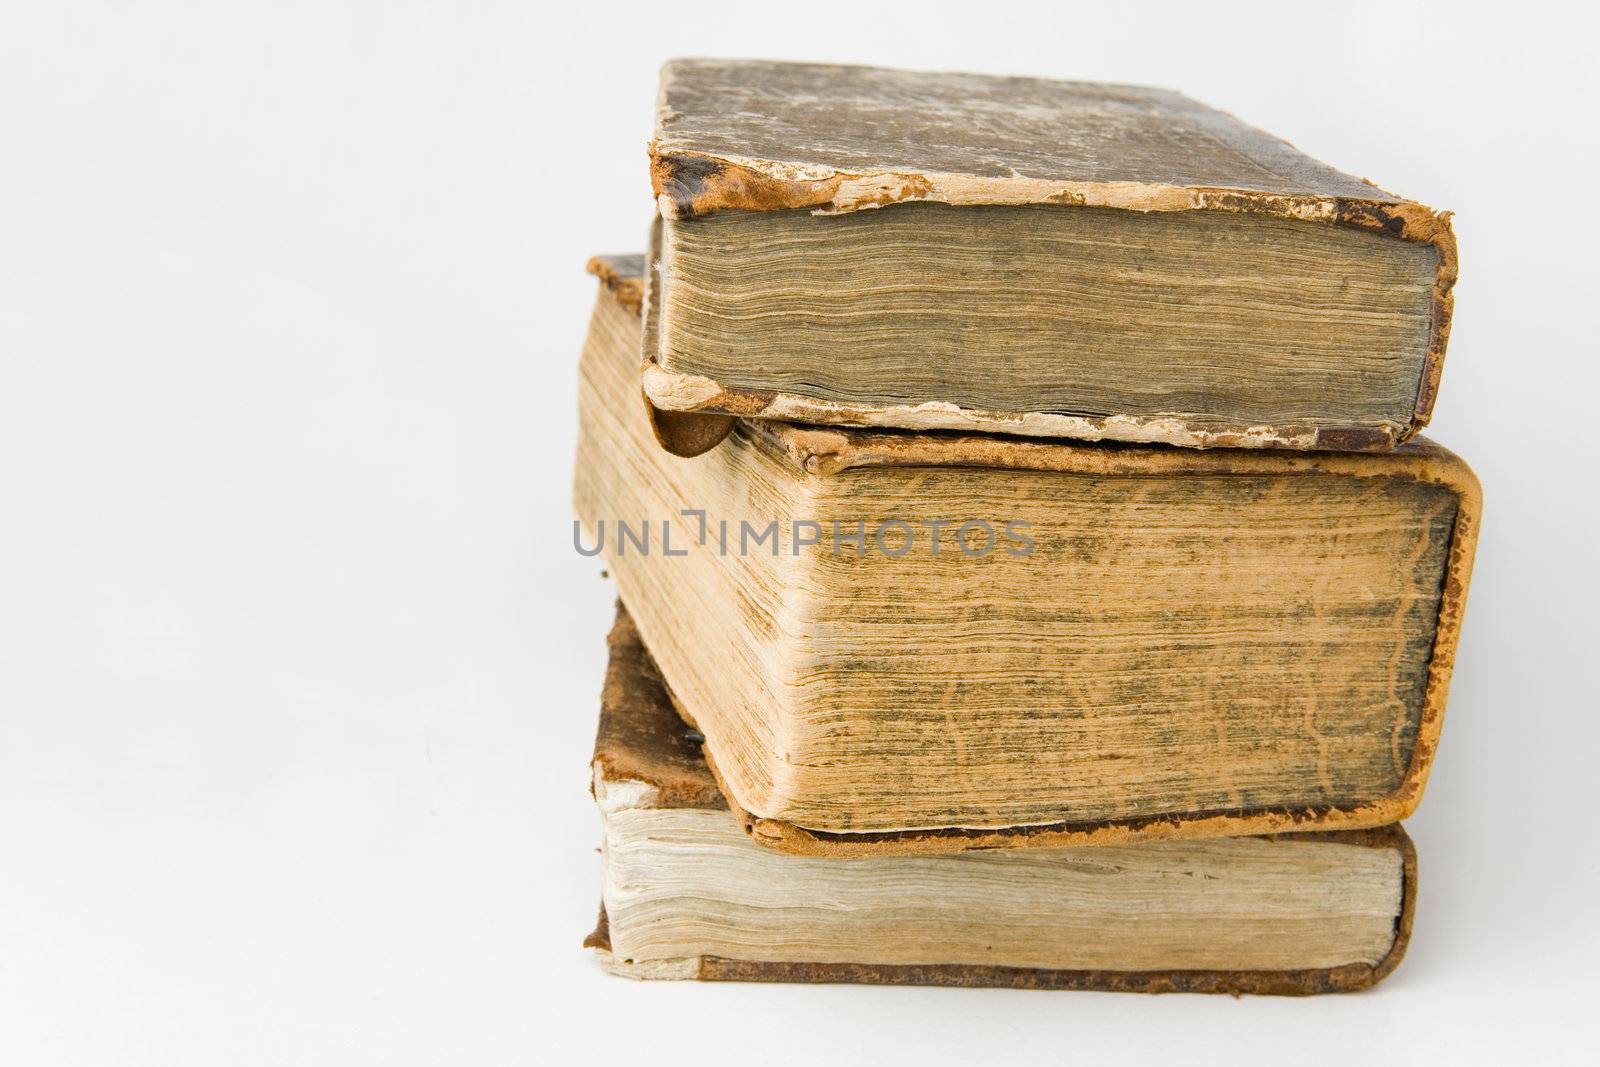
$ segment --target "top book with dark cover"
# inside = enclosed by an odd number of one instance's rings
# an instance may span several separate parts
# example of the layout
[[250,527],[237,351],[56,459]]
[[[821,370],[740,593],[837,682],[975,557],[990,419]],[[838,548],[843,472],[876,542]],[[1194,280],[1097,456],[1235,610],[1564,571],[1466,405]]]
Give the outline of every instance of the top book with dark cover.
[[1178,445],[1381,451],[1409,438],[1430,418],[1446,345],[1457,256],[1448,216],[1328,167],[1258,129],[1171,91],[1117,85],[755,61],[675,60],[664,67],[650,172],[661,218],[658,340],[645,365],[645,392],[656,408],[864,426],[964,430]]

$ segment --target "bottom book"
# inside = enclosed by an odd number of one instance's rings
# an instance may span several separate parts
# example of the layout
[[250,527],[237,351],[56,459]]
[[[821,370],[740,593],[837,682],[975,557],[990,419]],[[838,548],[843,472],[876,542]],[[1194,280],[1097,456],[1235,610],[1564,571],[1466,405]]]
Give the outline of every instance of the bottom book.
[[759,845],[741,830],[699,753],[698,735],[680,719],[633,622],[619,605],[592,766],[593,789],[604,823],[602,908],[598,928],[586,940],[606,970],[633,978],[913,984],[1165,992],[1300,994],[1358,990],[1380,981],[1399,963],[1410,935],[1416,884],[1415,851],[1402,827],[1059,849],[975,851],[948,855],[817,858],[782,854]]

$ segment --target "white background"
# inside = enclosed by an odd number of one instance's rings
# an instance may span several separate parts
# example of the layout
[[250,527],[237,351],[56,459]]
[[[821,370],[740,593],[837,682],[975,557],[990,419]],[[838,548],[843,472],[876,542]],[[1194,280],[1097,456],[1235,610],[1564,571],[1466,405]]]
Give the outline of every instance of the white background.
[[[29,1064],[934,1062],[940,1060],[1425,1062],[1595,1051],[1597,1027],[1595,598],[1596,222],[1595,19],[1521,3],[1499,14],[1398,6],[984,4],[540,4],[7,4],[0,18],[0,1063]],[[1421,853],[1421,903],[1409,960],[1373,993],[1306,1001],[912,989],[635,984],[602,975],[578,944],[595,914],[598,827],[585,784],[612,595],[596,564],[572,552],[569,505],[575,362],[595,286],[581,269],[589,253],[639,249],[650,209],[645,156],[658,63],[672,54],[749,55],[1143,82],[1178,88],[1281,135],[1328,162],[1457,214],[1463,265],[1456,324],[1433,433],[1475,464],[1488,509],[1439,763],[1413,831]]]

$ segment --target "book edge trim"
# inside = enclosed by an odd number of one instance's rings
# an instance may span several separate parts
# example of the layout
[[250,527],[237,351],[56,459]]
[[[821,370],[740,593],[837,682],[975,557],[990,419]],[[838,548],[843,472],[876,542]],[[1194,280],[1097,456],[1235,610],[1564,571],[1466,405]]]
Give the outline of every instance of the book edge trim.
[[1222,448],[1327,451],[1387,452],[1415,434],[1417,423],[1328,426],[1300,423],[1260,424],[1197,423],[1176,416],[1078,416],[1047,412],[1012,412],[963,407],[943,402],[906,405],[847,404],[789,392],[753,390],[726,386],[708,377],[667,370],[650,357],[643,364],[642,384],[647,399],[658,412],[685,416],[722,417],[727,416],[820,424],[865,429],[888,427],[899,430],[973,432],[1071,441],[1166,445],[1195,449]]
[[820,215],[883,207],[905,201],[929,201],[959,206],[1049,204],[1140,211],[1209,210],[1352,227],[1434,246],[1440,256],[1432,294],[1430,335],[1409,435],[1428,423],[1439,386],[1453,309],[1452,291],[1458,276],[1458,254],[1449,211],[1436,211],[1416,201],[1390,197],[1375,187],[1373,198],[1270,193],[1234,187],[1178,186],[1137,182],[1096,183],[938,173],[862,172],[831,171],[824,177],[795,177],[792,167],[777,161],[737,158],[663,147],[656,139],[650,144],[650,176],[658,210],[662,218],[680,221],[728,210],[760,211],[809,209]]
[[1040,411],[992,411],[943,403],[892,405],[835,402],[785,391],[735,388],[704,376],[667,370],[655,357],[659,302],[654,296],[660,218],[654,222],[646,281],[634,283],[621,275],[620,258],[594,257],[588,268],[631,311],[644,316],[646,325],[642,359],[642,387],[656,437],[670,453],[690,459],[717,446],[733,427],[730,416],[878,429],[943,430],[1142,445],[1173,445],[1182,448],[1241,448],[1300,451],[1389,451],[1414,436],[1429,422],[1443,369],[1453,298],[1435,285],[1432,331],[1411,421],[1404,425],[1385,423],[1320,426],[1287,421],[1282,424],[1199,424],[1177,416],[1078,416]]
[[[791,963],[735,960],[710,956],[685,958],[659,976],[714,981],[891,984],[1155,993],[1184,992],[1294,996],[1359,991],[1377,984],[1397,968],[1408,948],[1414,919],[1417,881],[1417,858],[1414,844],[1401,825],[1393,824],[1365,831],[1339,832],[1315,835],[1378,848],[1396,848],[1402,856],[1401,908],[1395,919],[1395,935],[1388,952],[1375,964],[1353,963],[1333,967],[1279,971],[1219,970],[1131,971],[1095,970],[1061,970],[958,964],[916,965]],[[625,976],[649,977],[630,974],[625,962],[612,958],[608,916],[602,901],[594,931],[584,938],[583,947],[595,949],[607,971]]]

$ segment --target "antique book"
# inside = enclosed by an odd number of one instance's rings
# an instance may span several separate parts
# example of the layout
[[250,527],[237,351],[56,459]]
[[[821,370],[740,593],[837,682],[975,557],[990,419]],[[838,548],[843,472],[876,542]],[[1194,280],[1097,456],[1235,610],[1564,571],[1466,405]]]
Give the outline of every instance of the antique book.
[[1416,870],[1412,846],[1398,824],[1371,830],[1065,849],[843,859],[785,856],[761,848],[743,835],[698,752],[698,739],[675,715],[659,675],[626,611],[618,609],[591,773],[604,828],[602,912],[598,928],[587,941],[609,971],[636,978],[938,984],[1122,990],[1300,994],[1358,989],[1374,984],[1394,968],[1404,953],[1412,920]]
[[1129,86],[757,61],[675,60],[663,68],[650,172],[661,218],[659,328],[642,380],[655,407],[814,422],[1202,446],[1385,451],[1429,421],[1445,351],[1458,258],[1448,216],[1332,169],[1259,130],[1171,91]]
[[580,553],[603,556],[686,718],[706,734],[706,755],[734,811],[759,842],[794,852],[937,851],[1378,826],[1407,816],[1420,798],[1439,734],[1478,527],[1479,487],[1456,456],[1421,439],[1387,453],[1334,453],[1093,445],[998,436],[850,430],[742,419],[720,446],[689,460],[658,447],[638,388],[639,292],[629,261],[600,261],[602,288],[581,361],[574,539]]

